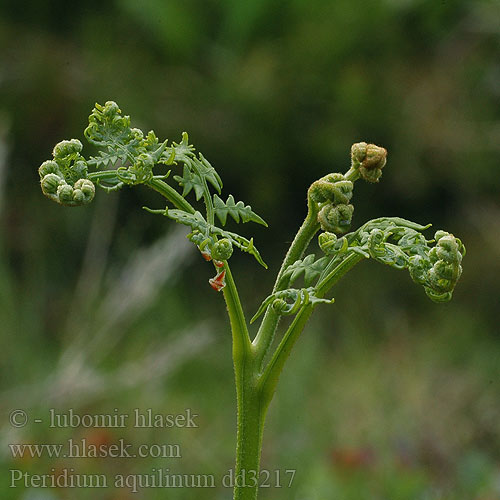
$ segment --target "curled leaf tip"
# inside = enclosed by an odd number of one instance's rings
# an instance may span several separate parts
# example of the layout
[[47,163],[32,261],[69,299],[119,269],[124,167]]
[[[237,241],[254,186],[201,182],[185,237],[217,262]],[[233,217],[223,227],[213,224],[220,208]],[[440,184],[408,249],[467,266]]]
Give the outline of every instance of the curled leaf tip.
[[309,305],[313,307],[319,304],[334,304],[334,298],[330,299],[321,298],[316,296],[316,291],[313,286],[308,288],[294,289],[292,288],[275,292],[267,297],[261,304],[255,315],[251,318],[250,323],[255,322],[270,306],[278,315],[292,315],[297,313],[301,307]]
[[232,256],[233,250],[233,246],[231,242],[228,238],[224,238],[214,243],[213,248],[212,246],[211,254],[214,259],[218,261],[223,261],[228,260]]
[[385,148],[372,144],[368,144],[365,142],[354,143],[351,149],[351,158],[352,168],[358,169],[360,176],[365,180],[373,183],[378,182],[382,174],[382,170],[386,164],[387,158],[387,151]]
[[80,153],[83,147],[80,141],[76,139],[60,141],[53,149],[53,160],[49,160],[42,163],[38,170],[42,192],[46,196],[53,201],[62,205],[69,206],[78,206],[90,203],[93,199],[95,195],[95,186],[93,182],[87,178],[88,169],[86,161]]
[[327,255],[333,255],[336,251],[335,249],[338,238],[334,233],[328,232],[322,232],[318,237],[318,244],[321,250]]
[[82,143],[77,139],[72,139],[70,140],[64,140],[55,145],[53,152],[53,157],[56,158],[60,158],[60,159],[69,157],[73,155],[76,155],[82,151],[83,147]]
[[462,273],[462,268],[461,263],[466,251],[462,241],[450,233],[440,230],[435,233],[436,244],[428,252],[411,256],[409,260],[408,268],[411,276],[414,281],[423,285],[426,293],[434,302],[446,302],[450,300],[454,289]]
[[324,231],[342,234],[346,232],[350,227],[354,210],[354,206],[351,204],[340,204],[336,205],[328,204],[321,209],[318,215],[318,220],[321,226]]
[[318,215],[318,221],[324,231],[341,234],[346,232],[350,226],[354,209],[353,205],[349,203],[353,194],[353,182],[346,179],[344,175],[339,173],[333,173],[327,175],[316,181],[310,187],[308,193],[309,199],[320,207]]

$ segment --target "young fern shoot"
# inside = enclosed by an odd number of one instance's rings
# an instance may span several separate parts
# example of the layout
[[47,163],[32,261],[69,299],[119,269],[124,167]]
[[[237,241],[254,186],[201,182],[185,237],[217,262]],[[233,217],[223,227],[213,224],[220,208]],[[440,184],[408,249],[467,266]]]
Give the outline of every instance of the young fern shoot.
[[[54,147],[52,160],[45,161],[39,168],[42,192],[51,200],[66,206],[86,205],[93,200],[97,187],[109,192],[127,186],[144,185],[156,191],[166,199],[167,207],[146,210],[190,227],[189,238],[199,249],[203,258],[213,264],[215,275],[209,279],[210,286],[224,296],[231,326],[237,401],[237,435],[234,495],[235,500],[256,500],[259,487],[259,468],[265,417],[285,362],[311,314],[317,304],[331,304],[335,301],[327,296],[336,283],[361,260],[371,259],[398,269],[407,269],[413,281],[423,286],[425,293],[435,302],[449,301],[462,271],[461,263],[466,250],[461,241],[450,233],[440,230],[429,240],[422,234],[428,227],[397,217],[378,218],[367,222],[354,231],[349,232],[354,209],[351,203],[354,184],[359,178],[372,183],[379,182],[388,155],[384,148],[362,142],[351,147],[351,165],[346,173],[331,173],[312,183],[308,191],[308,212],[285,257],[272,290],[249,322],[261,321],[255,338],[250,338],[248,325],[228,262],[236,248],[253,256],[260,265],[267,267],[253,241],[225,228],[229,216],[236,223],[252,222],[266,226],[266,222],[247,205],[229,195],[225,201],[221,196],[222,182],[217,172],[201,153],[197,155],[185,132],[180,143],[160,142],[153,130],[146,134],[130,125],[130,117],[124,116],[116,103],[108,100],[104,105],[96,104],[84,133],[88,141],[98,148],[98,155],[84,158],[82,143],[76,139],[60,142]],[[322,256],[306,253],[309,245],[317,233]],[[279,333],[280,318],[285,315],[294,317],[283,333]],[[186,198],[191,195],[202,204],[198,209]],[[179,170],[170,184],[170,166]]]

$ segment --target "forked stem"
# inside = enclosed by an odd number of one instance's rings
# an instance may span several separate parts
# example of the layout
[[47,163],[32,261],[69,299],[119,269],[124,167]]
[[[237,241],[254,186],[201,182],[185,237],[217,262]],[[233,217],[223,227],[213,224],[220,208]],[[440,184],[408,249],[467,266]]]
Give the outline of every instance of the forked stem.
[[[221,194],[222,182],[216,171],[201,154],[197,158],[185,132],[180,144],[173,143],[167,151],[167,142],[160,143],[152,130],[145,136],[140,130],[130,128],[130,118],[122,115],[117,103],[109,101],[104,105],[96,104],[84,134],[91,143],[102,148],[100,155],[87,160],[80,154],[83,146],[79,140],[60,141],[53,149],[53,159],[42,163],[38,170],[43,193],[52,200],[66,206],[84,206],[94,199],[96,185],[110,192],[127,185],[145,184],[165,197],[176,209],[148,211],[164,215],[193,229],[189,236],[207,260],[212,260],[218,274],[208,282],[218,291],[223,290],[232,332],[232,351],[237,397],[237,429],[236,464],[231,476],[235,500],[256,500],[259,489],[261,448],[266,414],[285,363],[317,303],[333,302],[323,298],[339,279],[364,258],[370,258],[399,269],[407,268],[413,280],[423,286],[431,300],[442,302],[449,300],[462,271],[461,262],[466,250],[461,241],[445,231],[435,232],[435,247],[430,248],[426,239],[418,232],[427,228],[398,218],[383,218],[370,221],[355,232],[338,239],[336,234],[345,234],[350,225],[354,207],[350,203],[354,181],[361,178],[369,182],[378,182],[388,154],[384,148],[363,142],[353,144],[351,151],[351,167],[345,174],[331,173],[314,182],[307,191],[308,212],[287,253],[277,276],[272,293],[262,304],[255,317],[266,310],[258,332],[252,342],[234,279],[227,261],[231,257],[233,245],[251,254],[266,267],[252,241],[215,225],[216,215],[224,227],[229,214],[235,221],[265,223],[251,208],[229,196],[226,203],[216,195],[212,198],[208,183]],[[153,167],[159,163],[169,165],[179,162],[184,165],[183,175],[173,177],[183,188],[182,194],[163,181],[169,174],[153,176]],[[325,254],[332,257],[315,260],[314,254],[304,259],[304,253],[320,227],[325,231],[317,242]],[[296,314],[272,354],[272,347],[281,314]],[[198,201],[202,196],[206,209],[206,219],[184,198],[193,188]],[[289,287],[294,279],[303,272],[305,285],[300,291]],[[316,286],[308,286],[311,277],[317,277]],[[118,163],[122,166],[114,170],[107,168]],[[88,173],[88,166],[96,167],[97,171]]]

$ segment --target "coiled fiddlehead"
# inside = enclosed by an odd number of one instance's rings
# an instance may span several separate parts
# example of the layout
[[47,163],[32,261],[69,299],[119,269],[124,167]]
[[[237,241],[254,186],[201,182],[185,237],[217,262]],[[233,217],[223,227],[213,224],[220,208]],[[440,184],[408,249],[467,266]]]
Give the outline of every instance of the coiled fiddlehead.
[[[434,240],[426,240],[421,232],[429,226],[420,226],[400,218],[383,218],[370,221],[356,232],[346,236],[353,246],[367,252],[371,258],[385,264],[398,269],[403,269],[407,268],[413,281],[423,286],[427,295],[435,302],[445,302],[450,300],[456,284],[462,273],[461,261],[466,252],[465,247],[460,239],[445,231],[440,230],[435,233]],[[432,247],[428,244],[433,242],[437,243]]]
[[367,144],[366,142],[354,143],[351,149],[351,157],[352,167],[358,170],[361,177],[368,182],[378,182],[382,174],[382,170],[386,163],[387,159],[387,153],[386,149],[372,144]]
[[308,192],[310,201],[318,206],[317,219],[322,229],[327,232],[341,234],[346,233],[351,224],[354,208],[350,202],[353,192],[353,181],[360,177],[369,182],[378,182],[382,174],[382,170],[386,163],[387,152],[384,148],[364,142],[353,144],[351,151],[351,170],[344,175],[339,173],[328,174],[311,185]]
[[95,193],[95,185],[87,178],[88,174],[88,169],[86,160],[80,153],[83,147],[80,141],[76,139],[61,141],[54,147],[53,154],[53,160],[45,161],[38,169],[42,191],[45,196],[58,203],[67,206],[77,206],[87,204],[93,200]]
[[342,234],[348,230],[350,226],[354,209],[353,205],[349,204],[353,193],[353,182],[345,179],[344,174],[336,173],[325,176],[312,184],[309,189],[309,197],[311,201],[317,204],[320,208],[318,215],[318,220],[323,230],[334,233]]
[[416,282],[423,285],[428,296],[433,300],[437,302],[445,302],[450,300],[455,286],[462,273],[462,268],[461,263],[466,251],[462,241],[449,233],[440,230],[435,233],[436,246],[431,249],[426,256],[416,255],[411,257],[409,263],[409,269],[412,279]]
[[302,306],[310,304],[315,306],[321,303],[326,304],[332,304],[335,299],[324,299],[316,296],[314,287],[307,287],[309,288],[294,289],[292,288],[276,292],[270,295],[264,300],[255,314],[250,321],[251,324],[262,315],[269,306],[271,306],[275,312],[281,315],[292,315],[297,313]]
[[328,204],[321,209],[318,215],[318,220],[322,229],[328,232],[332,232],[341,234],[346,232],[350,227],[354,210],[354,206],[351,204],[342,204],[336,205],[332,204]]
[[333,233],[329,232],[322,232],[318,237],[318,244],[321,250],[327,255],[333,255],[336,251],[336,245],[338,240],[337,236]]
[[228,238],[224,238],[214,243],[211,252],[213,259],[220,261],[228,260],[232,256],[233,250],[233,246],[231,242]]

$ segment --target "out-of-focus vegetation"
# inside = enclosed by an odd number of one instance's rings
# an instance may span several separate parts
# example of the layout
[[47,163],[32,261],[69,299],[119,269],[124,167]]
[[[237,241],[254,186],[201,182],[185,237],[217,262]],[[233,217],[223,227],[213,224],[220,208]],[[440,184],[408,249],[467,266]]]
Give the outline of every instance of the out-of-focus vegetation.
[[[1,432],[3,469],[18,468],[40,474],[70,466],[88,472],[136,474],[167,466],[176,472],[218,474],[232,467],[235,420],[229,330],[222,301],[206,284],[211,272],[165,219],[148,216],[139,206],[161,207],[161,199],[141,189],[107,197],[102,191],[92,207],[67,210],[47,201],[39,191],[37,169],[60,138],[80,138],[93,103],[113,99],[143,127],[178,141],[182,130],[219,170],[229,192],[251,204],[272,227],[255,230],[260,251],[272,268],[277,266],[305,212],[305,192],[310,183],[327,172],[348,167],[350,144],[362,139],[386,146],[390,156],[380,185],[356,185],[354,227],[371,217],[398,215],[457,233],[467,245],[464,272],[451,304],[434,305],[403,275],[369,262],[356,269],[336,291],[336,305],[318,311],[286,369],[270,412],[263,468],[298,469],[292,488],[262,490],[262,499],[492,500],[500,497],[500,349],[498,299],[500,260],[500,47],[499,6],[497,0],[398,0],[183,1],[44,2],[4,0],[0,6],[0,225]],[[18,407],[43,417],[51,407],[91,414],[151,407],[160,413],[181,413],[187,407],[200,414],[199,429],[163,431],[52,429],[41,423],[14,430],[8,423],[8,412]],[[157,460],[13,460],[6,444],[22,442],[62,442],[71,437],[110,443],[121,438],[134,442],[179,442],[184,458],[167,463]],[[0,484],[2,499],[165,499],[165,491],[148,489],[134,495],[126,490],[28,490],[8,488],[8,476]],[[232,265],[249,313],[254,313],[273,277],[242,254]],[[169,498],[230,498],[230,490],[183,490],[168,490]]]

